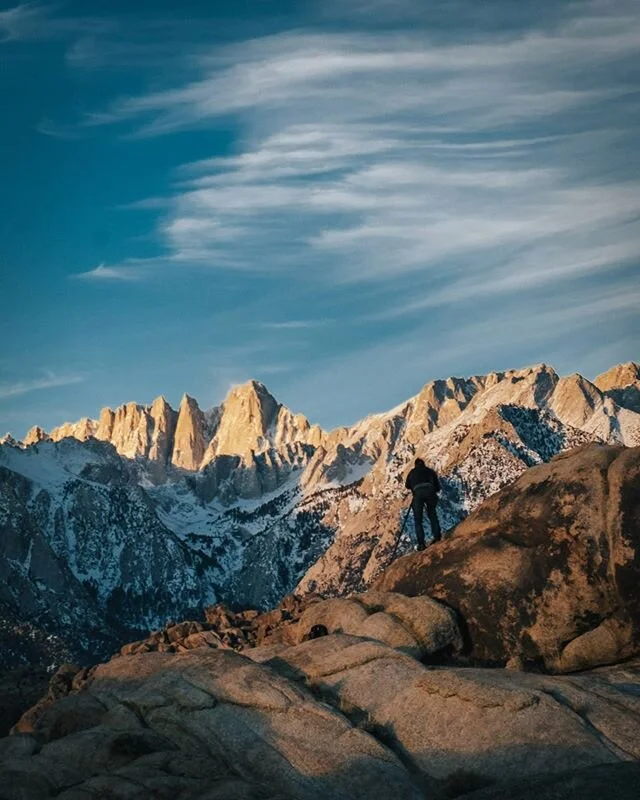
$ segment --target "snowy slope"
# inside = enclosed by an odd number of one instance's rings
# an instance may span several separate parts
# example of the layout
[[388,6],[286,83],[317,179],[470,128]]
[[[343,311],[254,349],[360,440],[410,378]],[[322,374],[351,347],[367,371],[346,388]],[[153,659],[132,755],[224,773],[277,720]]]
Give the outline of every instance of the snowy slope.
[[133,478],[126,462],[108,445],[93,441],[83,444],[70,438],[60,443],[44,442],[24,450],[4,445],[0,451],[0,602],[21,616],[24,621],[40,624],[69,644],[72,651],[104,650],[132,631],[145,630],[164,623],[170,616],[182,616],[216,597],[210,577],[210,559],[198,556],[161,522],[146,492]]

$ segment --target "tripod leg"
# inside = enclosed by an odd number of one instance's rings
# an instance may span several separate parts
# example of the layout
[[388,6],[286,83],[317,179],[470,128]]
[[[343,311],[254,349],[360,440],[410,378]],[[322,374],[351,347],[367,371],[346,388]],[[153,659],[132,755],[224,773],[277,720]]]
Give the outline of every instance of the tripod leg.
[[406,514],[405,514],[402,526],[396,540],[392,553],[391,557],[391,561],[393,561],[395,557],[396,553],[408,519],[409,514],[412,508],[412,505],[410,505],[407,510]]

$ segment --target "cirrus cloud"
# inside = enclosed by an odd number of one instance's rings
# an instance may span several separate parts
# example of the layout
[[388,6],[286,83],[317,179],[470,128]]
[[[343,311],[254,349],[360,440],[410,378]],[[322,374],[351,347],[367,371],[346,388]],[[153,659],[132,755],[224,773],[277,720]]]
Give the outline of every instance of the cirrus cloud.
[[[343,282],[390,281],[419,292],[444,282],[452,298],[461,284],[469,291],[482,282],[502,294],[519,280],[504,280],[504,274],[527,273],[527,280],[552,283],[586,274],[609,273],[617,265],[615,244],[621,243],[626,254],[638,244],[640,205],[640,174],[624,168],[625,156],[635,148],[635,129],[640,117],[634,77],[640,77],[640,22],[629,2],[571,4],[546,28],[477,34],[466,42],[464,29],[443,40],[426,31],[309,33],[300,30],[224,46],[194,60],[200,76],[177,87],[119,100],[87,124],[120,124],[129,136],[159,136],[190,127],[214,126],[233,116],[243,133],[237,153],[184,164],[156,227],[166,258],[176,266],[282,272],[308,280]],[[553,271],[542,262],[551,252],[560,265]]]

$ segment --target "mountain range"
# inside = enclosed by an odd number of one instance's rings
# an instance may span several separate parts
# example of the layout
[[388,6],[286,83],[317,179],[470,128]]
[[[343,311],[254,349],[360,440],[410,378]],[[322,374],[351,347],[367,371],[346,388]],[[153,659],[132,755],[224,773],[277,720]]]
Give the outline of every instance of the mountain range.
[[592,382],[577,374],[561,377],[548,365],[428,382],[418,394],[386,413],[372,415],[352,426],[326,431],[282,405],[256,380],[234,388],[221,405],[205,411],[187,394],[176,411],[161,396],[150,405],[130,403],[46,432],[36,425],[20,443],[7,434],[0,442],[0,656],[4,667],[26,662],[44,664],[108,653],[118,643],[219,601],[234,607],[268,608],[290,591],[331,595],[364,589],[388,564],[394,553],[403,553],[413,545],[407,528],[396,548],[407,500],[403,479],[415,456],[421,456],[440,473],[443,488],[439,511],[444,530],[452,528],[485,499],[534,465],[589,441],[630,446],[640,445],[640,366],[631,362],[613,367]]

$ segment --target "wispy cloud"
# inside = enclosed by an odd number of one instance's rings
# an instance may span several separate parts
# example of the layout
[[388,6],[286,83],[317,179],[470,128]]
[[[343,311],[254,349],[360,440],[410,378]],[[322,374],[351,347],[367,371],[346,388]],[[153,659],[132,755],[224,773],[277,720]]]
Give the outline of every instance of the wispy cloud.
[[[120,101],[111,112],[120,119],[148,116],[152,118],[142,129],[148,135],[222,116],[257,109],[285,112],[298,116],[301,108],[314,123],[323,119],[348,121],[369,120],[409,111],[435,124],[460,126],[474,110],[474,129],[556,113],[617,93],[621,90],[578,79],[585,68],[592,72],[603,64],[638,52],[638,18],[620,2],[599,8],[596,3],[582,5],[578,16],[564,20],[548,33],[520,32],[508,38],[491,37],[480,43],[440,43],[424,32],[383,34],[284,34],[234,45],[201,60],[203,77],[182,87]],[[550,63],[562,69],[549,70]]]
[[157,69],[166,67],[168,63],[175,63],[182,57],[176,50],[175,43],[169,35],[164,41],[130,41],[89,35],[85,35],[75,40],[66,53],[67,64],[73,68],[86,70],[107,69]]
[[85,378],[79,375],[59,375],[46,371],[44,376],[36,379],[16,381],[11,383],[0,383],[0,399],[4,399],[23,395],[31,392],[66,386],[83,382]]
[[[541,360],[540,353],[561,372],[582,369],[600,370],[621,358],[621,343],[626,343],[626,353],[635,352],[629,345],[638,342],[637,309],[640,305],[640,289],[636,286],[623,292],[615,286],[576,288],[547,297],[523,294],[499,309],[484,305],[459,310],[453,323],[442,332],[429,316],[423,316],[407,336],[404,331],[313,362],[306,373],[293,376],[286,386],[286,394],[313,420],[325,425],[334,418],[351,423],[361,418],[363,407],[370,412],[382,412],[417,392],[426,381],[455,374],[463,376],[477,372],[526,366]],[[594,358],[592,331],[596,331],[601,358]],[[340,387],[341,391],[326,391],[329,386]]]
[[65,125],[57,123],[50,119],[44,117],[36,127],[36,131],[43,135],[66,141],[72,141],[81,138],[82,133],[78,126]]
[[0,42],[10,42],[37,41],[62,38],[70,35],[107,33],[117,27],[113,21],[92,17],[75,17],[56,14],[58,7],[54,4],[45,4],[29,2],[20,4],[0,12]]
[[342,283],[392,281],[419,294],[427,290],[442,303],[476,291],[497,296],[530,285],[552,285],[564,277],[603,273],[628,258],[640,235],[640,176],[625,169],[625,156],[634,146],[640,111],[634,98],[640,63],[640,20],[629,2],[569,4],[541,26],[438,39],[432,32],[394,28],[394,32],[286,33],[224,46],[194,60],[201,76],[176,87],[122,100],[88,120],[89,125],[121,124],[127,135],[155,136],[234,117],[245,133],[238,153],[183,165],[169,199],[150,198],[147,207],[166,202],[157,230],[167,260],[175,266],[290,273],[294,279]]
[[110,266],[101,264],[91,270],[85,272],[72,274],[70,278],[77,280],[102,282],[103,281],[129,281],[138,280],[140,276],[139,264],[134,267],[135,261],[131,261],[124,265]]
[[273,322],[265,322],[259,323],[259,327],[270,330],[302,330],[323,327],[330,324],[331,320],[327,319],[300,319],[296,320],[289,320]]
[[[630,232],[628,240],[590,248],[587,240],[582,247],[577,246],[570,252],[562,246],[539,247],[509,259],[507,263],[487,268],[481,275],[466,274],[442,287],[429,291],[428,287],[420,287],[422,295],[397,304],[393,303],[381,310],[364,317],[370,321],[383,321],[422,313],[429,310],[472,301],[477,303],[491,297],[498,299],[502,296],[530,291],[542,287],[561,289],[563,284],[575,283],[601,273],[605,273],[615,267],[614,282],[620,295],[624,294],[618,273],[626,266],[637,264],[640,251],[640,226],[634,226],[635,230]],[[634,278],[631,274],[631,286]]]
[[0,12],[0,41],[15,41],[39,38],[44,28],[51,23],[48,11],[45,7],[34,3],[24,3]]

